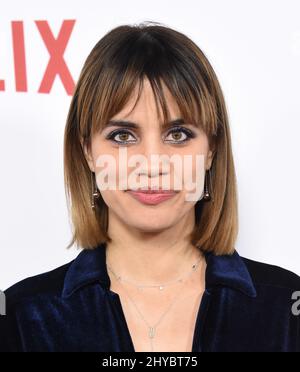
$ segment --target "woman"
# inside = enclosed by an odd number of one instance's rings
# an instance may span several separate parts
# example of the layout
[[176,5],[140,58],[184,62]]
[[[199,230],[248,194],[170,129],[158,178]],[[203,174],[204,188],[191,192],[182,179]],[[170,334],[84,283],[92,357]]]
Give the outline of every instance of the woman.
[[[236,181],[228,120],[224,98],[214,70],[202,51],[185,35],[162,25],[153,23],[118,27],[112,30],[97,43],[86,60],[73,96],[65,129],[64,158],[66,188],[74,230],[69,247],[75,244],[83,249],[75,260],[52,271],[23,280],[6,290],[7,316],[1,318],[1,350],[29,351],[300,351],[299,318],[292,310],[292,296],[300,287],[300,277],[281,268],[241,258],[234,248],[238,230]],[[164,159],[157,163],[152,159],[155,153]],[[199,192],[189,193],[191,185]]]

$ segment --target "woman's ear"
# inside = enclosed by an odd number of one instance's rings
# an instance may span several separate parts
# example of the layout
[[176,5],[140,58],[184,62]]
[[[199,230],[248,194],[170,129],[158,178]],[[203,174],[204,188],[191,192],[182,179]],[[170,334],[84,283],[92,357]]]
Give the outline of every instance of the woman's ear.
[[81,144],[84,154],[86,160],[88,164],[91,171],[94,172],[95,172],[94,164],[93,159],[91,152],[91,149],[85,141],[81,140]]
[[211,167],[215,152],[214,150],[209,150],[206,161],[206,170],[209,170]]

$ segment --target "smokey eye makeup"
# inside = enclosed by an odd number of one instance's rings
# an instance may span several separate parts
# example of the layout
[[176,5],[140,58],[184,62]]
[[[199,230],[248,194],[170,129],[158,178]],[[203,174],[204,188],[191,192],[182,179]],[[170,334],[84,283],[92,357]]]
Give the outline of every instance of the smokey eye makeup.
[[[196,133],[193,131],[185,127],[174,127],[168,131],[165,137],[165,142],[173,144],[185,144],[190,140],[196,137]],[[129,130],[123,128],[121,129],[117,129],[111,132],[105,136],[105,139],[110,141],[115,144],[124,145],[138,142],[136,141],[136,135]]]

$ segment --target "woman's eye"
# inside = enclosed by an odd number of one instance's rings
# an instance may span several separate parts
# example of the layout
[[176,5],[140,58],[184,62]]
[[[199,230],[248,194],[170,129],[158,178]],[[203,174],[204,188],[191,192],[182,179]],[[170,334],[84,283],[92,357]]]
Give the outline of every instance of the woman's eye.
[[[170,143],[178,144],[182,144],[195,137],[195,135],[193,132],[186,128],[173,128],[169,133],[165,140]],[[106,139],[113,141],[114,143],[121,144],[121,145],[126,144],[135,143],[136,141],[135,137],[128,131],[123,129],[121,130],[117,130],[112,132],[106,136]]]
[[172,130],[166,138],[167,141],[169,142],[169,141],[173,143],[182,143],[186,142],[190,139],[195,137],[194,133],[189,130],[185,128],[179,128]]
[[[135,142],[135,138],[133,136],[130,132],[123,130],[119,130],[121,131],[115,131],[109,134],[106,138],[120,144],[124,144],[128,143]],[[133,142],[132,140],[133,137]]]

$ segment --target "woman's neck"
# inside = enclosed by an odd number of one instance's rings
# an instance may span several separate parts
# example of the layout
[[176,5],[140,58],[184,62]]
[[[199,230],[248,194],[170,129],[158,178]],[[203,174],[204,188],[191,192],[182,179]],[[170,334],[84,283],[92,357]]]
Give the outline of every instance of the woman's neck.
[[[188,235],[193,227],[192,220],[183,220],[171,228],[160,232],[153,233],[148,232],[134,231],[121,223],[119,219],[114,216],[110,216],[110,226],[113,226],[113,231],[109,230],[109,234],[112,239],[112,243],[107,243],[106,260],[115,273],[134,281],[142,283],[157,284],[178,279],[178,278],[191,270],[192,265],[197,262],[200,258],[205,259],[199,249],[189,242]],[[186,228],[190,225],[190,229]]]

